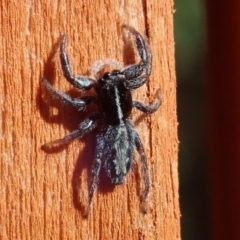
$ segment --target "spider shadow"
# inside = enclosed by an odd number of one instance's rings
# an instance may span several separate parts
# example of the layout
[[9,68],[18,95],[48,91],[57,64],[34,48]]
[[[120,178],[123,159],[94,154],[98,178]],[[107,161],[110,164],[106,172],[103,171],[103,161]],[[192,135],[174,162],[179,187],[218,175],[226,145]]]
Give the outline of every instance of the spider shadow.
[[[131,65],[136,63],[136,58],[135,53],[134,46],[131,34],[130,35],[127,31],[127,34],[122,34],[123,46],[123,60],[124,66]],[[125,31],[124,29],[124,33],[126,33]]]

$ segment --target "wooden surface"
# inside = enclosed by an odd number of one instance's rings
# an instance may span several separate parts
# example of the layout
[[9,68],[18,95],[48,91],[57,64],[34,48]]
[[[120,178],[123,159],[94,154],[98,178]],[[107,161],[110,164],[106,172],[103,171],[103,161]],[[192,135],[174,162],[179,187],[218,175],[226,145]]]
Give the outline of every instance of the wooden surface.
[[[0,167],[0,239],[147,239],[167,240],[180,239],[179,219],[177,154],[178,148],[176,110],[176,87],[174,53],[173,24],[174,9],[172,0],[159,1],[155,0],[145,1],[94,1],[94,4],[89,1],[17,1],[1,0],[0,31],[0,143],[1,158]],[[95,61],[102,59],[113,58],[122,63],[131,63],[127,56],[134,56],[133,52],[124,51],[123,36],[122,23],[126,23],[136,28],[143,34],[147,33],[153,56],[153,70],[149,84],[134,92],[134,98],[147,103],[154,99],[156,90],[161,86],[164,102],[160,109],[151,116],[139,119],[140,113],[134,109],[132,119],[137,122],[137,128],[145,147],[151,172],[151,188],[148,202],[149,210],[147,215],[141,214],[138,192],[138,182],[135,173],[129,173],[126,183],[113,189],[105,186],[103,181],[94,199],[94,205],[87,220],[82,217],[79,201],[85,204],[87,197],[87,187],[94,149],[94,134],[90,134],[82,140],[74,142],[60,151],[49,154],[41,150],[41,145],[52,140],[60,138],[75,128],[84,117],[84,113],[78,113],[75,109],[67,107],[54,100],[48,99],[40,84],[40,79],[44,75],[59,89],[76,94],[68,82],[64,79],[59,67],[58,48],[57,44],[60,36],[65,31],[68,35],[68,51],[74,72],[80,74],[89,74],[89,70]]]

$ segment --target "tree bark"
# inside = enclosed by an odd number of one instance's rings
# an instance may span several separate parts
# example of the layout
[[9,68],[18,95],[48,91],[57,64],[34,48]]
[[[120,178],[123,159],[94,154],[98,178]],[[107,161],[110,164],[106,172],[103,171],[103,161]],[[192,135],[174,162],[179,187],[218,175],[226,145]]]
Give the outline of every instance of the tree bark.
[[[178,148],[176,108],[176,88],[173,29],[173,0],[160,1],[155,0],[145,1],[94,1],[94,4],[89,1],[18,1],[1,0],[0,67],[0,102],[1,106],[0,117],[0,147],[1,153],[0,182],[1,195],[0,206],[0,239],[7,239],[175,239],[180,239],[177,160]],[[148,203],[148,214],[143,214],[140,210],[140,206],[138,186],[141,181],[132,170],[125,183],[114,188],[106,187],[104,180],[100,181],[99,189],[94,197],[94,203],[88,218],[84,219],[81,213],[81,206],[86,204],[91,165],[94,151],[94,133],[79,141],[75,141],[57,152],[47,153],[41,150],[41,145],[50,141],[61,138],[77,127],[86,115],[49,97],[41,85],[41,78],[43,74],[58,89],[73,95],[79,95],[64,78],[60,68],[58,46],[58,42],[62,33],[68,33],[68,51],[74,73],[84,75],[90,74],[89,68],[98,60],[113,58],[124,64],[132,63],[139,60],[136,53],[126,51],[128,42],[125,38],[126,34],[120,26],[125,22],[147,36],[153,55],[153,68],[149,83],[134,92],[134,98],[146,103],[154,100],[156,90],[160,87],[162,91],[163,103],[160,109],[152,115],[142,118],[138,111],[133,111],[132,117],[144,144],[150,170],[151,185]],[[136,163],[139,157],[136,153]]]

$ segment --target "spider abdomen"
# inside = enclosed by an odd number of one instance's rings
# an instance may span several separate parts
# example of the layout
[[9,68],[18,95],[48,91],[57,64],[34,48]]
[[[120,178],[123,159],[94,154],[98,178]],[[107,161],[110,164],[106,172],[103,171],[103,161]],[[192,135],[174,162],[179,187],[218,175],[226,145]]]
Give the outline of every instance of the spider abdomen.
[[98,89],[99,101],[99,105],[100,111],[104,118],[107,123],[111,125],[118,125],[123,120],[129,117],[132,109],[132,98],[130,90],[127,88],[124,76],[117,71],[113,71],[113,72],[105,74],[102,79],[99,80],[100,85]]
[[[124,180],[132,165],[134,157],[134,143],[133,145],[134,140],[133,135],[128,125],[128,120],[122,121],[119,125],[113,126],[108,126],[105,130],[104,138],[105,140],[105,146],[103,154],[103,159],[104,163],[103,167],[112,184],[119,185],[117,184],[122,184]],[[126,146],[126,142],[130,143]]]

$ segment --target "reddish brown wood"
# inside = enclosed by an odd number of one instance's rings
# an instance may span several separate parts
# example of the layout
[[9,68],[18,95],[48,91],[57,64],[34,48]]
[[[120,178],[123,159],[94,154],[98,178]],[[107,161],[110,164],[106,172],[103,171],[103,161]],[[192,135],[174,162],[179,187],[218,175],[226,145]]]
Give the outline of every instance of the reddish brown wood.
[[[176,110],[176,89],[173,30],[173,0],[160,1],[155,0],[145,1],[75,1],[18,1],[1,0],[0,32],[0,102],[1,106],[0,117],[0,149],[1,153],[0,180],[1,197],[0,204],[0,239],[170,239],[180,239],[179,220],[177,159],[178,148]],[[144,142],[151,172],[151,190],[149,200],[149,212],[145,215],[140,212],[136,176],[131,172],[125,184],[109,191],[102,183],[99,191],[94,198],[94,205],[88,219],[84,219],[76,206],[79,199],[86,202],[88,176],[93,154],[93,136],[89,135],[84,141],[76,141],[61,151],[49,155],[40,149],[42,144],[61,137],[76,127],[79,122],[84,116],[75,110],[50,99],[40,84],[40,79],[44,74],[59,90],[68,91],[73,88],[64,79],[60,70],[57,45],[60,35],[65,31],[68,35],[68,53],[75,73],[89,74],[89,68],[98,59],[114,58],[122,62],[130,62],[123,53],[123,38],[122,23],[128,23],[144,34],[144,29],[148,29],[149,42],[153,55],[153,72],[149,84],[134,92],[134,97],[146,103],[153,100],[157,89],[161,86],[164,102],[160,110],[150,117],[146,117],[138,121],[137,128]],[[135,110],[133,117],[135,121],[140,114]],[[80,196],[76,196],[76,189],[80,185]],[[83,150],[85,143],[88,149]],[[73,176],[78,177],[73,182]]]

